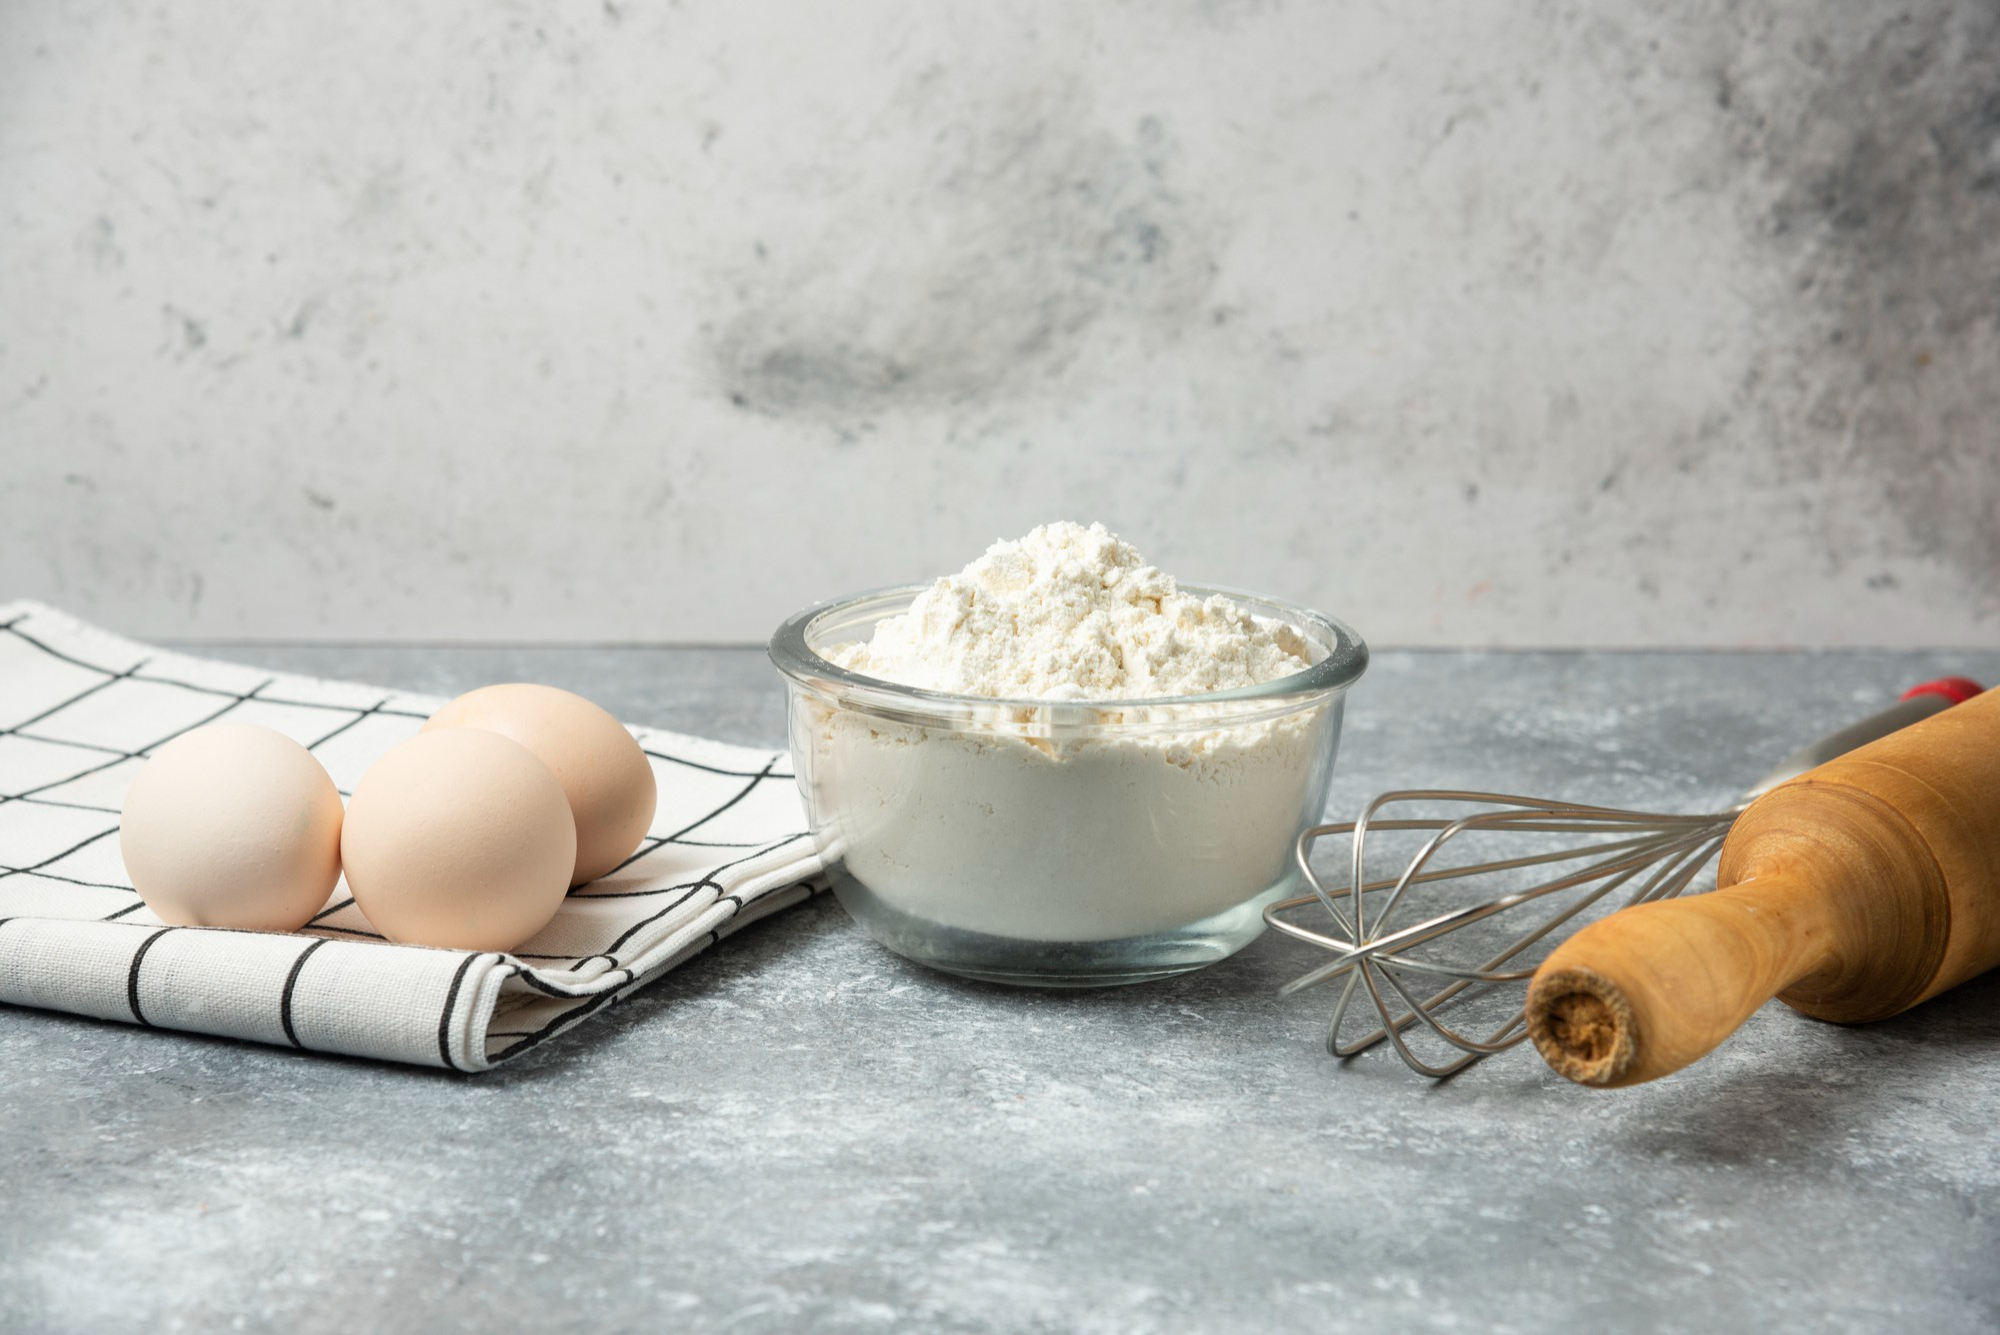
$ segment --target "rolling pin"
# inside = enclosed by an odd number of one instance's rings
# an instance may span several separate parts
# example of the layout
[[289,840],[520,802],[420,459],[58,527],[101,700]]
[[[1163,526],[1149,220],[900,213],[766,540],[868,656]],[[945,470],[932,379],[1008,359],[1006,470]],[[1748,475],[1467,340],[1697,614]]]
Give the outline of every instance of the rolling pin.
[[1715,892],[1627,907],[1583,929],[1551,953],[1532,978],[1525,1013],[1532,1041],[1553,1070],[1583,1085],[1620,1088],[1675,1072],[1713,1050],[1773,995],[1807,1016],[1844,1024],[1890,1017],[2000,964],[2000,691],[1994,689],[1838,758],[1763,794],[1738,818],[1722,849]]

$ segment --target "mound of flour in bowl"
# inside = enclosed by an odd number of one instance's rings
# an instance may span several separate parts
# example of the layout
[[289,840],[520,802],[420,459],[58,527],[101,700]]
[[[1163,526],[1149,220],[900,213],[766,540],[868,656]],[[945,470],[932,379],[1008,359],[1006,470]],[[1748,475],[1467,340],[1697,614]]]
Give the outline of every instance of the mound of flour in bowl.
[[1059,522],[1040,526],[1018,540],[998,542],[961,572],[938,579],[901,614],[878,624],[870,641],[837,647],[828,657],[853,671],[924,689],[984,697],[1051,700],[1128,699],[1182,696],[1256,685],[1301,671],[1312,665],[1311,649],[1293,627],[1253,616],[1218,596],[1203,600],[1181,592],[1173,578],[1145,561],[1138,551],[1100,525]]
[[1147,939],[1133,957],[1217,959],[1261,931],[1260,905],[1291,885],[1293,838],[1319,816],[1341,717],[1338,699],[1310,698],[1288,705],[1188,702],[1186,696],[1264,683],[1308,669],[1322,651],[1294,626],[1260,618],[1224,598],[1195,598],[1100,525],[1052,524],[991,548],[962,572],[935,581],[900,615],[877,622],[870,639],[819,651],[844,668],[904,685],[1005,702],[969,707],[954,721],[921,722],[808,697],[792,711],[794,750],[843,904],[876,935],[911,956],[986,978],[1008,975],[998,964],[950,963],[956,932],[989,942],[1086,943]]

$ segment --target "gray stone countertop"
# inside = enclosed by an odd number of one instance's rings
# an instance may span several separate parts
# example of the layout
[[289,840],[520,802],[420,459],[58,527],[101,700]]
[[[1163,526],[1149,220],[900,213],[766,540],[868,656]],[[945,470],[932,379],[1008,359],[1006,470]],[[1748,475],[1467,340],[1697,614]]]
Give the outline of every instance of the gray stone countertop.
[[[458,1076],[0,1007],[0,1330],[439,1328],[1094,1331],[1635,1328],[1992,1330],[2000,1317],[2000,973],[1874,1027],[1838,1029],[1770,1004],[1712,1058],[1657,1084],[1609,1094],[1568,1086],[1523,1048],[1436,1085],[1379,1051],[1342,1066],[1319,1048],[1328,993],[1278,998],[1277,987],[1324,956],[1275,934],[1197,975],[1125,989],[1058,994],[962,983],[907,964],[866,940],[828,896],[744,932],[561,1040],[484,1076]],[[1883,705],[1905,684],[1947,672],[2000,679],[2000,653],[1382,653],[1354,695],[1331,809],[1344,813],[1384,786],[1468,785],[1692,811],[1723,800],[1796,744]],[[781,696],[759,650],[227,646],[204,651],[265,665],[447,693],[496,679],[540,679],[581,691],[630,719],[767,746],[782,737]],[[655,1023],[669,1008],[703,1017],[699,1033]]]

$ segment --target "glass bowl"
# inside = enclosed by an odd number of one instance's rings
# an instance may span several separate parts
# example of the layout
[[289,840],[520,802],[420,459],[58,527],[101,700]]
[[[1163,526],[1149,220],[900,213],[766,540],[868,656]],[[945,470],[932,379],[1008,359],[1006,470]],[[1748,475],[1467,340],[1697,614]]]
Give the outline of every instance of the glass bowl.
[[903,612],[925,586],[910,586],[817,605],[790,617],[773,635],[768,652],[787,685],[789,744],[816,843],[843,908],[877,941],[912,961],[990,982],[1058,987],[1132,983],[1180,974],[1224,959],[1261,934],[1263,906],[1292,893],[1298,874],[1293,852],[1298,834],[1320,820],[1340,735],[1345,693],[1367,668],[1368,650],[1355,630],[1330,617],[1270,597],[1184,585],[1197,598],[1219,594],[1248,612],[1295,627],[1318,655],[1311,668],[1261,685],[1208,694],[1132,700],[1047,701],[954,695],[905,686],[842,669],[821,655],[834,646],[868,638],[877,622]]

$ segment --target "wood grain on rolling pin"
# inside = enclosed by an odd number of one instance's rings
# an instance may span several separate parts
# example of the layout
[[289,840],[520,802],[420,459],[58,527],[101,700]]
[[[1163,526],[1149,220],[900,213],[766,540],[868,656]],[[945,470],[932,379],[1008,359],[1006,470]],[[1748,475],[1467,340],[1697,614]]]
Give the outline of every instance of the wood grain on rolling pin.
[[1991,691],[1817,768],[1761,797],[1738,821],[1721,851],[1717,892],[1624,909],[1582,930],[1551,953],[1531,982],[1526,1015],[1534,1042],[1553,1069],[1581,1083],[1608,1087],[1634,1084],[1672,1072],[1714,1049],[1772,995],[1808,1015],[1845,1024],[1888,1018],[2000,963],[2000,691]]

